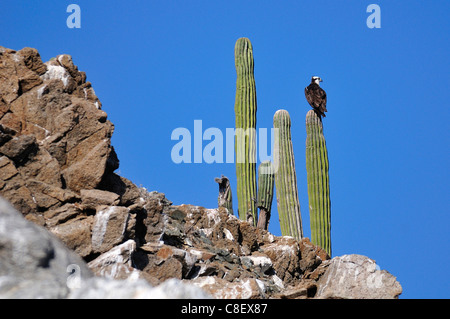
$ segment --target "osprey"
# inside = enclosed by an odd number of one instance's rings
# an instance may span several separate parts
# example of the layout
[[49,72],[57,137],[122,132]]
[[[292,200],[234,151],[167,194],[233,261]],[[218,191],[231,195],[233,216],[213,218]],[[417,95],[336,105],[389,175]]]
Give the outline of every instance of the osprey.
[[326,105],[327,101],[326,92],[321,88],[319,84],[322,80],[319,76],[314,76],[311,78],[311,82],[309,86],[305,88],[305,96],[308,102],[315,111],[321,116],[326,117],[325,112],[327,112]]

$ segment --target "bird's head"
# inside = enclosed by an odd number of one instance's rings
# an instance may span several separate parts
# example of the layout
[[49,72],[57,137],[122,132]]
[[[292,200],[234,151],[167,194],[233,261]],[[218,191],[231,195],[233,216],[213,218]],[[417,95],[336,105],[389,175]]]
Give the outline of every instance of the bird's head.
[[320,85],[319,83],[324,81],[319,77],[317,76],[312,76],[311,81],[311,83],[317,83],[315,84]]

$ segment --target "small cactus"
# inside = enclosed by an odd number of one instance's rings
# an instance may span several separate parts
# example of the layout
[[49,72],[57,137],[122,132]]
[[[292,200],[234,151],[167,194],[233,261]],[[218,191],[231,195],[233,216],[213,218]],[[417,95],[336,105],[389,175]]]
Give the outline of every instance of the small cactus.
[[238,204],[238,212],[240,219],[245,220],[256,227],[257,215],[257,209],[255,200],[256,196],[256,114],[257,107],[256,98],[256,90],[254,76],[254,64],[252,46],[250,40],[246,38],[241,38],[237,40],[235,47],[235,62],[237,75],[236,88],[235,111],[236,141],[235,145],[236,157],[237,192]]
[[261,163],[258,169],[258,196],[257,205],[260,210],[257,224],[257,228],[263,229],[267,230],[270,219],[271,214],[271,210],[273,198],[274,178],[274,173],[272,163],[271,161],[266,161]]
[[281,231],[283,236],[288,235],[300,240],[303,236],[300,206],[298,195],[297,181],[294,156],[290,130],[291,126],[291,120],[289,114],[286,110],[278,110],[274,116],[274,127],[279,133],[275,132],[274,153],[274,163],[277,205],[280,221]]
[[306,162],[308,191],[311,233],[311,239],[314,244],[319,246],[326,251],[331,257],[331,207],[329,181],[329,167],[326,143],[323,133],[323,124],[320,116],[314,110],[310,110],[306,116],[306,130],[307,134],[306,143]]
[[215,183],[216,181],[219,185],[218,207],[224,207],[228,209],[229,214],[233,214],[232,203],[232,193],[230,184],[229,180],[226,176],[222,175],[221,178],[215,178]]

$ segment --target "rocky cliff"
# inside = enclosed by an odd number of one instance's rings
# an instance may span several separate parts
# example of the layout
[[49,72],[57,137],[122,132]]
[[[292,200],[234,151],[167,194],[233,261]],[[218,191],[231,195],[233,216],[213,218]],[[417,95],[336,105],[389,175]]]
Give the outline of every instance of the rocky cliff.
[[[278,237],[238,219],[224,208],[207,208],[189,205],[174,205],[161,193],[148,191],[135,185],[129,180],[114,173],[119,166],[119,160],[111,144],[111,137],[114,129],[84,72],[80,72],[69,55],[60,55],[48,62],[43,63],[36,49],[26,48],[16,51],[0,47],[0,195],[12,204],[28,222],[16,216],[9,204],[1,204],[0,211],[0,275],[0,296],[20,296],[21,287],[40,286],[46,269],[59,278],[45,297],[108,297],[114,291],[130,284],[130,279],[151,286],[165,287],[177,281],[205,292],[196,296],[222,298],[396,298],[403,291],[394,276],[377,268],[373,260],[361,255],[347,255],[331,259],[322,249],[311,244],[307,238],[297,241],[289,237]],[[81,277],[89,286],[78,285],[74,291],[68,284],[67,267],[71,266],[87,275]],[[64,258],[50,248],[58,246],[54,241],[62,244]],[[35,295],[28,288],[26,296],[31,297],[43,296],[37,291]],[[98,294],[98,286],[107,287],[108,293]],[[104,279],[110,281],[92,281],[92,274]],[[42,267],[42,257],[46,263],[60,266]],[[38,249],[32,249],[35,242],[40,243]],[[153,297],[148,291],[140,296]],[[134,297],[135,293],[130,293],[121,297]],[[35,252],[44,251],[44,257]],[[5,258],[12,254],[18,258]]]

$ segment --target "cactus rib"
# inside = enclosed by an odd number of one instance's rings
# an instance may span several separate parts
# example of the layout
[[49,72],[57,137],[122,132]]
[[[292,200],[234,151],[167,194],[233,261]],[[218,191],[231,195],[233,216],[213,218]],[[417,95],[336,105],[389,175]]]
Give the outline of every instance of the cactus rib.
[[253,52],[251,42],[246,38],[241,38],[237,40],[235,47],[235,62],[237,75],[236,88],[235,111],[236,141],[235,139],[237,187],[238,211],[240,219],[245,220],[256,226],[257,217],[256,196],[256,112],[257,108],[256,97],[256,89],[254,77],[254,69]]
[[329,181],[329,164],[325,138],[323,134],[323,126],[321,118],[314,110],[310,110],[306,116],[306,130],[307,134],[306,145],[306,161],[308,188],[309,208],[310,213],[311,239],[314,244],[319,246],[325,250],[331,257],[331,207]]
[[263,229],[267,230],[270,219],[271,213],[271,209],[273,198],[274,176],[273,166],[271,161],[265,161],[260,164],[258,171],[258,198],[257,205],[260,210],[257,228]]
[[303,236],[300,206],[298,195],[297,180],[295,168],[295,163],[291,135],[291,120],[289,114],[286,110],[278,110],[274,116],[274,128],[279,130],[275,137],[274,154],[276,194],[277,198],[277,205],[280,221],[282,235],[288,235],[300,240]]

